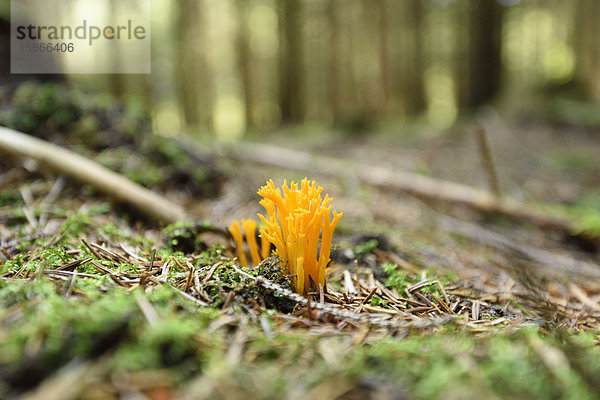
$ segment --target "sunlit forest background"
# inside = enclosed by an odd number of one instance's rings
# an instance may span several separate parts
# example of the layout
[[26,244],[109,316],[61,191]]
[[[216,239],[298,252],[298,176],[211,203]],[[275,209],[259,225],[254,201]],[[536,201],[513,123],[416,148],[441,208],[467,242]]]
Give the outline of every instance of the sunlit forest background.
[[[249,131],[272,130],[283,125],[303,125],[362,133],[378,127],[392,128],[413,121],[439,129],[448,128],[462,117],[484,105],[493,105],[506,112],[550,111],[552,115],[594,123],[596,116],[589,104],[600,101],[600,50],[596,39],[600,37],[600,3],[594,0],[552,1],[421,0],[417,1],[367,0],[299,0],[152,0],[152,73],[148,75],[73,75],[65,78],[96,92],[107,92],[122,100],[135,99],[144,103],[151,112],[154,132],[168,136],[183,131],[193,134],[215,135],[221,138],[237,138]],[[8,7],[3,8],[3,17],[7,19]]]

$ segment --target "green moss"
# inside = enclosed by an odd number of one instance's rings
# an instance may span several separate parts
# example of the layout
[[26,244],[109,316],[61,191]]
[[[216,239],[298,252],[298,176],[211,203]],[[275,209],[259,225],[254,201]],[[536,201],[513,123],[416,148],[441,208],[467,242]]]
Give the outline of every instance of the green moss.
[[547,114],[550,119],[563,123],[572,124],[576,126],[581,126],[589,128],[597,128],[600,124],[600,116],[598,113],[598,108],[596,103],[584,101],[563,96],[554,96],[548,103],[546,107]]
[[[32,380],[46,376],[75,357],[96,357],[112,349],[117,349],[111,363],[115,370],[132,370],[155,367],[160,368],[168,367],[181,368],[185,364],[188,371],[199,371],[206,346],[205,342],[196,337],[219,314],[212,309],[197,311],[195,303],[183,299],[179,294],[167,287],[159,287],[147,296],[139,291],[132,293],[116,288],[107,293],[84,298],[64,298],[59,293],[59,288],[46,279],[42,278],[31,281],[0,281],[0,318],[16,309],[21,311],[0,326],[0,337],[4,338],[0,351],[0,370],[11,371],[4,377],[10,382],[30,370]],[[157,324],[149,326],[136,302],[136,296],[145,296],[161,318]],[[28,353],[28,342],[42,340],[35,353]],[[35,366],[28,363],[31,358],[37,360]]]
[[546,165],[549,169],[560,172],[592,172],[596,167],[596,156],[592,153],[581,152],[581,150],[575,151],[559,150],[561,151],[554,151],[547,155],[546,161]]
[[163,229],[163,233],[167,236],[167,246],[171,249],[175,250],[184,246],[194,248],[199,244],[198,231],[196,224],[192,221],[181,221],[169,225]]
[[195,337],[202,327],[196,320],[168,317],[151,327],[147,327],[141,331],[135,342],[121,348],[112,361],[115,370],[133,371],[137,370],[170,367],[180,369],[185,365],[193,371],[189,372],[197,372],[201,369],[202,357],[206,349]]
[[[365,344],[356,346],[345,336],[312,336],[293,331],[277,332],[277,323],[269,322],[275,313],[268,312],[261,315],[276,332],[268,337],[260,325],[251,321],[241,329],[245,342],[239,362],[231,364],[227,361],[230,340],[228,329],[207,331],[210,323],[221,317],[218,309],[199,307],[166,286],[155,287],[148,294],[138,290],[131,292],[113,286],[108,293],[86,287],[87,296],[64,298],[60,287],[43,278],[31,281],[0,281],[0,336],[4,339],[0,351],[0,370],[9,371],[7,383],[12,386],[14,374],[35,371],[43,379],[76,357],[93,358],[109,353],[109,374],[168,368],[173,374],[176,385],[183,385],[198,374],[211,376],[224,388],[233,387],[242,388],[252,398],[281,398],[296,390],[308,391],[314,388],[353,382],[373,382],[375,390],[385,386],[392,392],[416,399],[465,398],[545,399],[550,398],[590,399],[594,396],[583,374],[595,377],[600,373],[600,351],[594,344],[597,333],[544,336],[534,329],[521,330],[509,335],[503,334],[480,339],[451,328],[439,330],[431,334],[410,334],[404,338],[368,339]],[[144,297],[158,315],[157,323],[149,324],[138,306],[138,297]],[[240,276],[224,268],[217,271],[215,277],[230,285],[243,280]],[[567,362],[555,357],[550,365],[544,356],[557,350]],[[25,360],[36,359],[35,370]],[[0,395],[6,398],[7,388],[0,388]],[[41,340],[39,348],[31,353],[37,340]]]
[[127,165],[121,169],[121,173],[126,177],[135,182],[143,186],[150,188],[160,186],[165,180],[165,175],[160,167],[151,165]]
[[[560,343],[551,338],[541,336],[534,330],[521,330],[512,335],[500,335],[485,339],[474,339],[468,335],[453,333],[410,337],[403,340],[382,340],[360,348],[351,355],[349,373],[355,377],[371,374],[388,379],[409,391],[409,397],[419,399],[454,398],[488,398],[492,396],[509,399],[593,398],[589,389],[579,376],[566,364],[559,366],[558,370],[563,369],[561,384],[556,381],[557,370],[550,371],[539,353],[532,348],[532,338],[551,349],[559,349]],[[584,346],[598,357],[598,349],[592,349],[588,341]],[[591,369],[600,372],[597,361]]]
[[216,246],[207,250],[201,252],[200,255],[194,263],[195,266],[202,266],[213,265],[218,262],[223,262],[228,263],[232,260],[225,254],[225,250],[223,246],[217,245]]
[[[2,269],[5,272],[16,272],[25,267],[24,271],[30,271],[39,270],[40,272],[46,269],[51,269],[75,260],[75,256],[69,253],[69,248],[63,245],[57,245],[49,248],[41,247],[33,256],[23,253],[19,253],[3,264]],[[20,246],[31,246],[31,242],[22,242]],[[34,242],[35,243],[42,241],[46,241],[41,239]]]
[[591,238],[596,238],[600,236],[600,210],[582,205],[572,205],[568,206],[555,204],[554,205],[546,204],[538,206],[540,210],[551,217],[571,222],[571,230],[573,234]]
[[18,253],[10,259],[0,265],[0,275],[10,272],[15,272],[19,270],[23,267],[26,257],[25,253]]
[[40,125],[44,125],[47,129],[62,130],[71,124],[77,121],[82,111],[80,107],[71,101],[71,96],[65,96],[62,86],[55,83],[49,83],[42,85],[31,82],[26,82],[18,87],[15,91],[12,98],[12,107],[6,109],[0,116],[0,121],[10,127],[28,132],[42,130]]
[[90,218],[87,213],[79,213],[71,216],[66,219],[63,223],[61,227],[61,233],[67,235],[76,237],[80,235],[87,230],[92,223]]
[[[396,264],[386,262],[381,267],[386,277],[384,284],[388,287],[396,290],[401,296],[405,295],[405,290],[421,281],[424,278],[420,275],[409,274],[400,268]],[[440,275],[436,273],[436,271],[432,269],[425,270],[425,278],[431,283],[418,289],[419,293],[426,295],[431,299],[437,297],[442,298],[443,294],[439,285],[435,281],[439,282],[444,287],[457,280],[457,277],[453,274]]]
[[384,300],[380,297],[376,295],[374,295],[369,299],[369,303],[375,306],[386,308],[390,307],[389,306],[389,304]]
[[378,247],[379,243],[380,242],[376,239],[370,239],[363,243],[361,243],[357,245],[353,248],[354,253],[357,259],[357,260],[361,261],[363,257],[367,254],[371,252]]
[[22,197],[18,190],[2,190],[0,193],[0,207],[10,207],[12,208],[24,205],[24,202]]
[[131,143],[139,139],[147,130],[149,118],[148,114],[140,102],[132,101],[127,102],[123,107],[119,106],[113,97],[107,94],[89,94],[67,84],[51,83],[42,84],[30,81],[22,84],[17,87],[13,94],[2,97],[2,109],[0,113],[0,123],[11,128],[44,137],[48,137],[53,132],[69,132],[74,142],[86,143],[89,148],[102,149],[115,142],[116,131],[120,134],[119,140],[127,143]]
[[105,235],[114,240],[122,240],[126,239],[127,235],[114,223],[110,222],[105,224],[100,227],[100,231],[104,233]]
[[382,266],[383,271],[387,274],[387,278],[385,281],[385,286],[395,289],[400,293],[404,293],[405,289],[407,288],[416,282],[416,277],[410,277],[406,274],[395,264],[386,262]]

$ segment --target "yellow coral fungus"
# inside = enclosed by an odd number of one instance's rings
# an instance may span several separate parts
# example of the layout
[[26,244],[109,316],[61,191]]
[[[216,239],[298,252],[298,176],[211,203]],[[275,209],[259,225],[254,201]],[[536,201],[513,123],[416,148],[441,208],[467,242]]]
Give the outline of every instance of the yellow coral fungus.
[[242,220],[242,224],[249,249],[253,265],[257,265],[261,262],[261,258],[259,252],[256,240],[256,233],[257,223],[253,220]]
[[242,229],[238,221],[233,221],[228,229],[236,245],[237,251],[238,259],[241,265],[245,267],[247,266],[247,259],[244,252],[243,245],[244,241],[243,240],[243,236]]
[[289,274],[294,275],[296,291],[300,293],[310,289],[311,283],[324,285],[326,267],[329,262],[333,231],[343,214],[334,211],[331,219],[331,198],[327,194],[323,199],[321,195],[323,188],[305,178],[301,183],[300,189],[294,181],[288,185],[286,180],[281,188],[277,188],[271,180],[257,192],[264,199],[259,202],[266,209],[266,216],[258,215],[264,225],[260,230],[260,235],[276,247],[275,253],[282,261],[282,266],[286,267]]
[[259,254],[258,244],[257,246],[256,236],[257,222],[250,219],[242,219],[241,222],[237,221],[232,222],[228,229],[236,245],[238,260],[243,267],[247,267],[248,263],[244,248],[244,236],[245,236],[252,263],[254,266],[258,265],[261,261],[269,256],[270,245],[266,240],[261,238],[261,249]]
[[305,178],[299,187],[294,181],[288,185],[286,180],[281,188],[276,187],[271,180],[257,192],[263,198],[260,203],[266,211],[266,216],[257,214],[264,224],[259,230],[261,241],[260,255],[255,236],[257,223],[253,220],[233,221],[228,229],[236,243],[238,258],[241,265],[247,268],[248,262],[243,248],[245,235],[252,264],[257,265],[270,254],[271,243],[276,247],[274,252],[282,261],[282,265],[294,279],[296,291],[301,294],[311,288],[311,283],[324,285],[326,268],[329,263],[333,232],[343,214],[334,211],[331,216],[330,195],[321,196],[323,188]]

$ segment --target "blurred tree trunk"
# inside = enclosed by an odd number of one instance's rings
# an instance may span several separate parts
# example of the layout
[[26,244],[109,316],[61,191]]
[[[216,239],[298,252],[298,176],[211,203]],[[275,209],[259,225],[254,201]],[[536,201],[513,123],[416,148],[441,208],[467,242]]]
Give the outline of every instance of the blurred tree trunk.
[[408,117],[417,115],[426,109],[425,91],[423,78],[426,68],[425,64],[423,32],[423,5],[420,0],[404,2],[390,2],[388,6],[391,19],[389,25],[390,33],[394,45],[387,50],[391,52],[389,63],[391,70],[388,74],[388,98],[395,106],[396,111],[403,117]]
[[200,13],[199,6],[199,2],[195,0],[177,0],[175,8],[176,49],[175,76],[179,102],[183,115],[184,123],[186,130],[197,130],[200,125],[200,118],[198,110],[200,92],[196,86],[201,75],[203,75],[196,70],[201,64],[196,50],[197,42],[201,37],[194,34]]
[[493,0],[471,0],[467,11],[469,48],[468,53],[468,64],[466,73],[466,93],[462,93],[459,97],[461,107],[470,108],[476,107],[490,100],[500,89],[502,68],[501,59],[501,54],[503,7]]
[[[588,88],[592,87],[591,83],[596,79],[600,79],[598,71],[600,68],[600,49],[598,48],[597,41],[600,36],[600,25],[598,22],[598,15],[600,15],[600,2],[596,0],[578,0],[575,4],[576,9],[574,14],[575,18],[573,25],[573,38],[572,38],[576,61],[575,78],[578,85]],[[596,93],[585,93],[585,95],[594,95],[600,99],[600,89],[596,89]]]
[[283,123],[298,122],[302,122],[304,111],[303,102],[304,94],[302,88],[303,72],[302,9],[302,0],[279,0],[280,54],[279,77],[280,80],[279,85],[281,114]]
[[594,9],[588,17],[595,18],[591,23],[590,27],[594,30],[593,36],[594,40],[591,44],[590,49],[590,60],[592,75],[591,73],[590,79],[593,86],[594,95],[595,99],[600,99],[600,47],[597,41],[600,36],[600,24],[598,19],[600,15],[600,2],[596,0],[592,2]]
[[[123,100],[126,91],[125,88],[126,81],[123,76],[123,74],[116,73],[112,73],[107,75],[109,82],[110,91],[115,98]],[[117,46],[111,46],[112,50],[110,56],[112,59],[112,68],[118,71],[122,62]],[[109,11],[111,15],[111,20],[116,20],[118,13],[117,4],[116,0],[111,0],[110,2]]]
[[248,13],[248,2],[245,0],[237,0],[238,18],[238,33],[237,42],[238,66],[241,76],[241,81],[243,89],[243,94],[245,106],[246,122],[247,127],[255,127],[254,114],[254,94],[252,82],[253,71],[252,70],[252,55],[249,42]]
[[407,101],[408,105],[407,114],[413,116],[417,115],[426,109],[426,103],[423,78],[425,70],[423,51],[424,46],[422,25],[424,12],[423,11],[423,5],[421,1],[412,1],[407,3],[409,19],[410,23],[409,27],[412,35],[411,46],[408,53],[413,56],[409,59],[408,66],[408,71],[406,79],[407,87]]
[[337,0],[330,0],[327,10],[327,18],[329,29],[329,42],[328,79],[327,87],[328,91],[329,104],[332,115],[332,119],[334,126],[340,123],[340,109],[342,101],[341,88],[343,81],[341,76],[340,61],[340,25],[338,21],[340,17]]
[[377,13],[375,20],[377,34],[379,63],[379,90],[377,94],[376,109],[378,115],[385,115],[386,107],[388,103],[389,95],[388,89],[389,85],[389,67],[388,36],[389,36],[388,27],[388,9],[386,0],[377,0],[373,6],[376,8]]

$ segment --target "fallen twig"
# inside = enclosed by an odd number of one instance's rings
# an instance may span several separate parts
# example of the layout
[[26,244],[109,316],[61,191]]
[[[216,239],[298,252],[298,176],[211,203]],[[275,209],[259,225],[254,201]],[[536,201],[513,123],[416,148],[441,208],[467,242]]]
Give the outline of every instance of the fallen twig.
[[[431,328],[449,323],[455,320],[455,316],[449,315],[424,319],[411,320],[407,321],[380,317],[381,316],[366,314],[359,314],[310,300],[309,299],[266,279],[262,276],[253,276],[245,272],[233,265],[232,268],[238,273],[248,279],[253,280],[256,284],[274,292],[305,307],[318,310],[338,318],[348,320],[365,323],[385,328],[399,329],[408,328],[413,328],[422,329]],[[396,312],[395,316],[404,314]]]
[[387,190],[406,192],[419,198],[446,202],[465,206],[482,212],[491,213],[531,223],[542,228],[572,235],[577,231],[571,221],[552,217],[528,205],[505,196],[500,198],[487,191],[461,184],[429,177],[397,169],[355,163],[351,164],[345,161],[329,157],[321,156],[271,145],[245,142],[239,142],[232,146],[228,156],[239,161],[334,177],[353,177],[364,184]]
[[172,223],[189,218],[182,207],[112,171],[93,161],[67,149],[8,128],[0,127],[0,150],[10,155],[31,159],[44,164],[62,174],[84,184],[88,184],[118,200],[132,205],[143,213],[161,222]]
[[579,260],[566,254],[555,253],[512,240],[500,234],[480,226],[464,221],[459,220],[448,216],[443,216],[441,226],[445,229],[462,235],[471,239],[492,247],[498,250],[506,252],[537,263],[545,267],[543,270],[544,275],[560,272],[572,279],[578,277],[581,279],[592,279],[596,280],[600,278],[600,270],[599,265],[588,261]]

